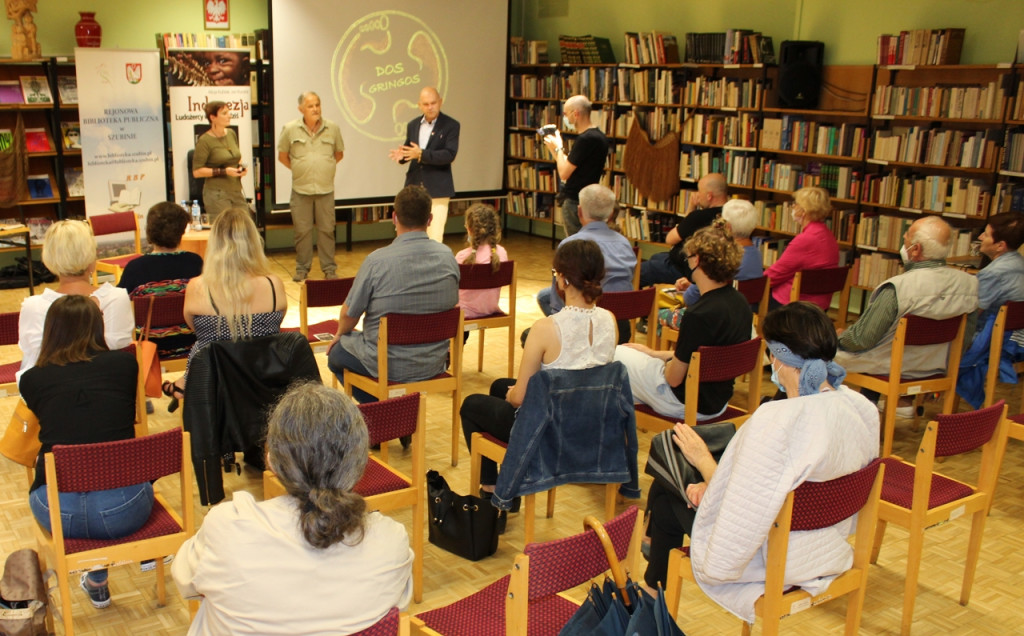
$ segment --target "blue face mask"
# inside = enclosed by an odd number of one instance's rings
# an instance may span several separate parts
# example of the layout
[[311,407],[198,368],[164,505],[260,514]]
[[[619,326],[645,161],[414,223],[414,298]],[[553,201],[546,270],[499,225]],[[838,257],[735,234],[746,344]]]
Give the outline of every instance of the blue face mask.
[[774,361],[771,365],[772,371],[770,379],[773,384],[775,384],[779,391],[786,394],[786,390],[779,380],[778,376],[778,372],[774,363]]

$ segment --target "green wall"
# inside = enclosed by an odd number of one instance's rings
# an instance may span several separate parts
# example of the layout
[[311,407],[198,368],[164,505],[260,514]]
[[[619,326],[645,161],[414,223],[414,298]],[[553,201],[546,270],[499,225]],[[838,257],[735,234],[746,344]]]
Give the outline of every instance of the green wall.
[[[547,39],[554,62],[557,58],[557,35],[600,35],[610,39],[618,60],[622,61],[622,36],[625,31],[667,31],[681,40],[685,32],[720,31],[730,28],[752,28],[772,37],[777,51],[779,42],[789,39],[820,40],[826,43],[826,64],[871,64],[875,62],[877,36],[917,28],[965,27],[967,31],[961,62],[965,64],[990,64],[1012,61],[1020,30],[1024,28],[1024,0],[660,0],[512,0],[512,33],[531,39]],[[565,7],[565,16],[541,17],[542,13],[559,14]]]

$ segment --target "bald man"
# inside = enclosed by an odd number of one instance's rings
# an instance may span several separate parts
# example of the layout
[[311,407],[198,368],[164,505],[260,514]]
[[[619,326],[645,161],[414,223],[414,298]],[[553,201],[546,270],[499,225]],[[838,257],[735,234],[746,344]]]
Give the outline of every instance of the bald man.
[[434,87],[426,87],[420,92],[418,106],[423,115],[409,122],[405,141],[403,145],[390,151],[389,158],[400,164],[409,163],[405,185],[420,185],[426,188],[432,199],[431,218],[427,231],[428,237],[442,243],[450,198],[455,192],[451,167],[458,151],[460,128],[459,122],[441,112],[442,98]]
[[559,178],[562,182],[560,195],[563,224],[567,237],[580,231],[582,223],[578,215],[580,191],[587,186],[599,183],[608,155],[609,141],[599,127],[591,121],[592,104],[586,96],[574,95],[566,100],[563,106],[563,124],[566,129],[577,134],[570,150],[566,151],[559,130],[544,137],[543,141],[555,160]]

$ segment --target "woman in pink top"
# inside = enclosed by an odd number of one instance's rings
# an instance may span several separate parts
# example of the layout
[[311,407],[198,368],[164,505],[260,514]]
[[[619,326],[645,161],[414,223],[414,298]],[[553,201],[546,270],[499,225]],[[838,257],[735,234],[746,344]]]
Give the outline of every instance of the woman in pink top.
[[[824,222],[832,210],[826,189],[818,187],[804,187],[794,192],[794,203],[791,213],[800,228],[799,234],[787,244],[782,254],[775,263],[764,271],[764,275],[770,278],[771,288],[770,308],[788,304],[795,274],[802,270],[834,267],[838,266],[839,252],[836,238]],[[831,301],[831,294],[800,294],[800,300],[812,302],[827,311]]]
[[[501,239],[501,230],[499,216],[492,206],[478,203],[470,207],[466,214],[467,241],[471,245],[456,254],[456,261],[461,264],[491,264],[492,271],[498,271],[500,263],[508,260],[506,250],[498,244]],[[500,288],[487,289],[459,290],[459,305],[462,309],[466,319],[488,316],[499,311]]]

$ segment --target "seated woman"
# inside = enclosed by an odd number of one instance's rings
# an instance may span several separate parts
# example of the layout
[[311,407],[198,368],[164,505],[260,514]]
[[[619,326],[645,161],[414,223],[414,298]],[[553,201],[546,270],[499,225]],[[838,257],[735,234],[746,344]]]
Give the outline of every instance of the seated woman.
[[414,558],[404,526],[378,512],[367,512],[364,498],[351,490],[363,474],[368,454],[368,432],[357,406],[347,395],[317,383],[294,385],[271,412],[267,437],[267,466],[275,472],[288,494],[258,503],[248,492],[237,491],[232,501],[217,505],[209,512],[195,536],[184,543],[172,565],[172,575],[184,598],[203,599],[188,634],[278,634],[353,633],[373,625],[393,607],[406,608],[412,595],[411,565]]
[[[215,219],[212,226],[202,274],[190,280],[186,289],[184,312],[186,323],[196,334],[196,342],[189,355],[190,361],[201,348],[214,340],[239,340],[277,334],[287,308],[287,299],[281,279],[270,271],[270,265],[264,253],[262,241],[248,210],[243,208],[229,208]],[[178,399],[183,396],[185,377],[173,383],[164,382],[164,393],[172,398],[169,410],[173,412],[178,406]]]
[[[701,291],[700,299],[683,314],[679,327],[679,336],[674,350],[658,351],[641,344],[629,343],[616,347],[615,359],[625,364],[635,402],[649,405],[659,414],[674,418],[685,418],[685,381],[691,355],[701,346],[722,346],[738,344],[751,339],[752,315],[748,302],[731,284],[741,263],[742,251],[723,226],[701,228],[685,242],[684,248],[694,281]],[[734,390],[731,381],[701,383],[697,408],[699,420],[713,418],[724,411]]]
[[95,267],[97,246],[88,224],[82,221],[64,220],[53,223],[45,234],[41,260],[49,270],[59,277],[56,289],[45,288],[41,294],[28,297],[23,301],[19,318],[19,344],[22,354],[22,364],[16,375],[19,382],[22,375],[36,364],[43,335],[44,318],[53,302],[67,293],[91,296],[100,307],[104,327],[103,339],[110,350],[123,349],[131,343],[135,324],[132,306],[126,292],[108,283],[96,287],[91,282]]
[[[497,272],[501,263],[509,260],[506,251],[499,243],[502,237],[500,220],[494,208],[486,204],[478,203],[470,207],[466,213],[467,242],[471,245],[457,253],[455,257],[458,264],[490,264],[493,272]],[[459,305],[462,309],[466,319],[476,318],[491,315],[499,311],[500,288],[487,289],[459,290]]]
[[[763,273],[771,279],[770,310],[789,303],[795,272],[808,269],[837,267],[839,263],[838,243],[832,232],[824,223],[832,209],[827,191],[819,187],[804,187],[794,192],[794,202],[791,212],[792,217],[798,226],[798,234],[786,246],[781,256]],[[831,300],[831,294],[801,294],[800,300],[812,302],[827,311]]]
[[[122,273],[118,286],[128,291],[130,297],[179,292],[183,292],[189,279],[202,274],[203,260],[198,254],[180,249],[182,237],[190,222],[190,215],[180,205],[170,202],[160,202],[150,208],[146,218],[146,237],[152,248],[151,252],[129,262]],[[184,357],[196,340],[188,325],[183,323],[176,328],[168,329],[163,333],[152,332],[149,337],[156,345],[161,357]]]
[[[503,441],[509,440],[518,407],[522,405],[530,378],[541,369],[586,369],[612,362],[617,337],[615,317],[608,311],[597,307],[596,303],[602,292],[601,283],[604,276],[604,258],[597,244],[589,240],[563,242],[555,253],[552,270],[559,295],[564,296],[565,306],[561,311],[535,322],[527,337],[517,379],[498,379],[492,383],[489,395],[475,394],[465,398],[460,410],[462,425],[468,448],[473,432],[486,432]],[[484,457],[481,469],[481,494],[492,493],[497,479],[497,465]]]
[[[57,444],[87,444],[130,439],[135,436],[136,393],[138,366],[134,355],[125,351],[110,351],[104,341],[104,318],[94,299],[83,295],[66,295],[55,300],[46,315],[38,361],[21,379],[20,390],[27,405],[39,419],[41,448],[29,497],[29,504],[35,518],[47,530],[51,530],[43,456]],[[64,536],[70,538],[115,539],[129,535],[141,528],[149,518],[153,501],[153,486],[146,483],[106,491],[59,493]],[[106,608],[110,603],[106,569],[101,569],[82,574],[81,585],[95,608]]]
[[[706,594],[745,621],[754,621],[754,601],[763,593],[766,565],[764,561],[766,537],[788,493],[805,481],[826,481],[860,470],[878,455],[879,417],[874,405],[858,393],[840,385],[846,371],[833,361],[838,345],[834,327],[822,310],[811,303],[795,302],[768,314],[762,328],[772,355],[772,379],[789,398],[764,404],[738,429],[717,466],[700,437],[688,425],[676,424],[673,439],[688,461],[699,470],[705,481],[687,487],[687,495],[697,507],[696,512],[655,482],[649,493],[651,551],[645,581],[650,587],[665,581],[669,551],[682,545],[684,535],[691,535],[690,555],[695,579]],[[850,566],[853,550],[846,540],[854,525],[849,518],[829,528],[792,534],[789,554],[800,556],[787,561],[785,586],[801,586],[812,594],[828,585],[830,579]]]

